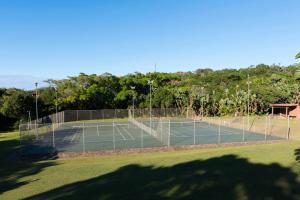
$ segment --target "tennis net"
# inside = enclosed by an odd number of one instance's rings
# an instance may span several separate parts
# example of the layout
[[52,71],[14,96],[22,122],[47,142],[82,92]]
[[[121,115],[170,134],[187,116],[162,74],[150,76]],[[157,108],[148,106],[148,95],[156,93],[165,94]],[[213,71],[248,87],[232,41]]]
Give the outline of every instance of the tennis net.
[[155,138],[163,144],[165,145],[169,145],[169,137],[168,124],[162,123],[161,119],[159,122],[153,123],[150,122],[149,127],[147,123],[144,123],[137,120],[135,118],[129,117],[129,122],[136,126],[136,127],[141,129],[147,133]]

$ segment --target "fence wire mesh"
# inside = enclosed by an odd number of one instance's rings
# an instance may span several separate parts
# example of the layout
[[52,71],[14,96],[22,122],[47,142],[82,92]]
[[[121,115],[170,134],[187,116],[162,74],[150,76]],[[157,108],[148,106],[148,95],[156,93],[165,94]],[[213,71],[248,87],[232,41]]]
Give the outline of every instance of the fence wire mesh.
[[23,147],[23,154],[28,155],[38,155],[47,153],[62,152],[87,152],[128,149],[144,148],[167,147],[188,145],[213,144],[259,141],[281,140],[288,139],[290,135],[290,127],[291,119],[286,119],[274,118],[270,116],[212,117],[199,117],[192,110],[187,110],[183,112],[176,109],[152,109],[150,114],[150,109],[136,109],[132,110],[122,109],[107,109],[103,110],[68,110],[46,117],[44,123],[40,120],[29,122],[25,124],[20,124],[20,141]]

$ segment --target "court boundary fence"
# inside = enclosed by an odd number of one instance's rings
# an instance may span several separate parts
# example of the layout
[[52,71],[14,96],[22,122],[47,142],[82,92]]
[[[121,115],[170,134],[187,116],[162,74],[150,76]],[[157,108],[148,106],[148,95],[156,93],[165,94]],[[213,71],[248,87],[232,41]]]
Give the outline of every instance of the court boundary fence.
[[[78,134],[81,138],[80,152],[85,153],[89,151],[89,146],[92,141],[87,141],[87,128],[95,124],[96,130],[100,127],[101,123],[108,123],[111,128],[111,146],[107,149],[99,149],[99,151],[106,150],[118,150],[117,144],[121,142],[115,137],[118,135],[120,125],[133,126],[137,127],[140,136],[138,136],[139,142],[131,146],[126,147],[123,149],[137,148],[168,147],[181,145],[174,142],[174,135],[170,134],[178,127],[173,125],[178,123],[182,129],[189,131],[189,135],[182,135],[182,138],[187,137],[189,141],[187,145],[199,145],[199,136],[197,133],[202,127],[197,125],[204,122],[206,127],[214,130],[216,134],[211,136],[214,138],[213,144],[220,144],[225,142],[224,138],[229,135],[225,131],[235,130],[239,133],[240,138],[237,142],[248,142],[246,136],[250,134],[260,134],[260,141],[266,141],[280,139],[289,139],[290,131],[290,119],[282,119],[280,123],[270,116],[252,116],[248,119],[246,116],[225,118],[217,117],[205,117],[201,118],[191,111],[181,112],[177,109],[152,109],[152,113],[147,109],[137,109],[133,110],[127,109],[106,109],[102,110],[68,110],[55,114],[50,115],[39,120],[26,123],[19,126],[20,138],[20,142],[22,146],[29,149],[37,148],[38,153],[60,151],[59,146],[64,144],[60,138],[67,126],[71,132],[75,125],[71,125],[74,123],[79,127],[80,131]],[[146,141],[149,136],[156,138],[160,143],[159,145],[147,146]],[[202,138],[210,136],[201,135]],[[36,150],[32,150],[33,155]]]

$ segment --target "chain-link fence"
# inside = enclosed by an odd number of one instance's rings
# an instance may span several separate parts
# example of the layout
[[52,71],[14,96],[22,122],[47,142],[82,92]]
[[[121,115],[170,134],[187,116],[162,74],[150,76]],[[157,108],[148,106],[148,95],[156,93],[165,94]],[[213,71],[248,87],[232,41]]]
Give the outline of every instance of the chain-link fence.
[[187,110],[181,112],[177,109],[137,109],[133,110],[121,109],[107,109],[103,110],[69,110],[61,112],[61,118],[52,118],[51,123],[35,123],[31,122],[20,125],[20,141],[23,146],[23,154],[28,155],[33,155],[58,152],[78,152],[82,153],[98,151],[153,148],[158,147],[168,147],[205,144],[216,144],[242,142],[281,140],[288,139],[290,131],[290,120],[273,118],[269,116],[231,117],[205,117],[201,118],[191,111]]

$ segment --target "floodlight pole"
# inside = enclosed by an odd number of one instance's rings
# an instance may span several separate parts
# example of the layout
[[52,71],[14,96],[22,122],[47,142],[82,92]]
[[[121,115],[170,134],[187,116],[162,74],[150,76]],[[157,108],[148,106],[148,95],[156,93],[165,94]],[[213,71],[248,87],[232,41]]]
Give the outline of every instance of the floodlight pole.
[[35,96],[36,96],[35,100],[36,102],[35,101],[36,105],[36,123],[38,120],[38,105],[37,101],[38,97],[37,90],[38,84],[36,81],[35,86],[36,87],[35,92],[36,93]]
[[56,108],[55,107],[56,111],[56,123],[58,123],[58,100],[57,89],[58,88],[54,87],[55,91],[56,100],[55,102],[55,106]]
[[51,87],[53,87],[55,91],[55,103],[56,117],[56,123],[58,123],[58,96],[57,92],[58,94],[57,87],[52,85],[52,82],[49,81],[50,88]]
[[[239,87],[239,85],[236,85],[236,103],[238,103]],[[239,109],[238,108],[238,104],[236,110],[237,114],[236,112],[237,115]]]
[[153,80],[148,80],[149,87],[150,91],[150,106],[149,110],[150,120],[150,130],[152,133],[152,90]]
[[215,110],[216,112],[215,105],[215,90],[213,90],[213,117],[215,117]]
[[201,87],[201,101],[202,105],[201,106],[202,110],[201,115],[202,113],[202,120],[204,116],[204,97],[203,99],[204,95],[203,97],[204,93],[203,90],[204,92],[204,87]]
[[248,94],[247,109],[247,126],[248,130],[250,130],[250,126],[249,128],[250,122],[249,116],[250,112],[250,85],[251,83],[249,79],[249,73],[248,75],[247,82],[248,90]]
[[31,125],[31,111],[28,111],[28,118],[29,116],[28,120]]
[[[134,119],[135,109],[134,101],[135,97],[133,92],[132,102],[133,110],[133,117]],[[133,91],[134,93],[135,87],[136,86],[131,86],[131,88]]]
[[32,112],[28,111],[28,126],[27,124],[28,129],[31,128],[29,129],[33,128],[30,126],[32,126],[31,122],[32,124],[31,119],[31,113]]

